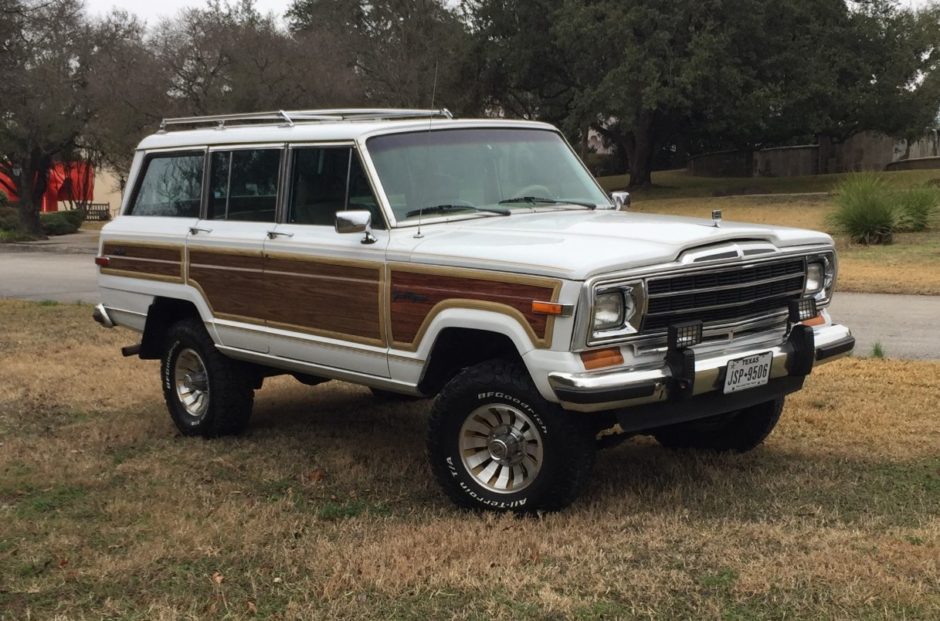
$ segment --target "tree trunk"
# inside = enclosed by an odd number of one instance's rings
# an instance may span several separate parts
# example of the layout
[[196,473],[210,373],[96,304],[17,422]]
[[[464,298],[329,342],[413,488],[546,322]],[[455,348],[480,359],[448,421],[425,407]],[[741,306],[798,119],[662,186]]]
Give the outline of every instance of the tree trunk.
[[655,144],[653,131],[654,117],[654,111],[644,110],[639,113],[633,128],[632,139],[628,142],[629,150],[630,179],[628,189],[636,189],[649,188],[651,184],[651,176],[652,162]]
[[20,164],[20,173],[18,182],[20,218],[22,227],[24,232],[37,237],[44,238],[40,222],[40,215],[43,195],[48,185],[49,170],[52,163],[52,157],[35,149]]

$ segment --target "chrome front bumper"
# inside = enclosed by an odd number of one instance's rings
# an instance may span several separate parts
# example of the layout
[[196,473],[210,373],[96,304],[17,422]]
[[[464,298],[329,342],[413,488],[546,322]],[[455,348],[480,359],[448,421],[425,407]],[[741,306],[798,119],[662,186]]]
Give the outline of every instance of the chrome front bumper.
[[[575,411],[594,412],[658,403],[680,398],[685,399],[720,390],[724,381],[725,372],[730,361],[760,353],[773,352],[769,383],[781,378],[806,376],[815,364],[821,364],[849,355],[854,348],[855,340],[848,328],[841,325],[830,325],[814,329],[798,326],[783,343],[767,347],[752,347],[723,352],[719,355],[693,356],[693,368],[677,373],[677,366],[666,363],[651,367],[621,368],[608,371],[575,373],[554,372],[549,374],[549,383],[564,408]],[[680,382],[681,375],[688,378],[688,382]]]

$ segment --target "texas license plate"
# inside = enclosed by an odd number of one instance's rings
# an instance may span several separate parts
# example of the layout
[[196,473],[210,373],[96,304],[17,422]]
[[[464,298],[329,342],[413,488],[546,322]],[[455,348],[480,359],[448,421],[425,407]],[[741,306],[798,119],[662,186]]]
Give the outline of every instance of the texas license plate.
[[772,352],[767,352],[729,361],[724,386],[724,395],[768,384],[773,356]]

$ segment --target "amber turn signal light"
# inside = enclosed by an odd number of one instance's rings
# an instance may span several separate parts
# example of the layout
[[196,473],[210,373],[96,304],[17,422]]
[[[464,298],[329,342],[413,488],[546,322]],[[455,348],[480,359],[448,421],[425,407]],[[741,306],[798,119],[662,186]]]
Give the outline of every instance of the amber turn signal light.
[[820,314],[816,316],[806,320],[802,321],[802,325],[811,326],[816,326],[825,324],[825,318]]
[[619,347],[612,347],[610,348],[581,352],[580,356],[586,370],[591,370],[606,367],[614,366],[622,364],[624,360]]
[[565,309],[564,305],[557,303],[537,301],[532,301],[532,311],[537,314],[552,315],[560,316],[560,315],[564,314]]

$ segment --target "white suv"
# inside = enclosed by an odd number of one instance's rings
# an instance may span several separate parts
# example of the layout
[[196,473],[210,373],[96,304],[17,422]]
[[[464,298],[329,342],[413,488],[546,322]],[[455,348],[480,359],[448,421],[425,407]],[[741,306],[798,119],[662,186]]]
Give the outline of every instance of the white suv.
[[125,354],[160,360],[167,409],[182,434],[209,436],[241,432],[248,424],[254,393],[268,376],[289,373],[308,385],[334,379],[364,384],[378,394],[435,398],[427,434],[430,465],[445,492],[459,505],[515,511],[558,508],[570,503],[588,479],[599,439],[650,433],[665,446],[744,451],[757,446],[777,424],[786,394],[799,390],[814,365],[851,353],[855,342],[847,328],[833,324],[827,311],[837,273],[832,238],[817,232],[725,222],[630,213],[626,193],[605,194],[557,130],[544,123],[500,120],[455,120],[444,110],[321,110],[171,119],[138,146],[121,215],[103,228],[98,262],[101,298],[94,317],[105,326],[120,325],[142,333],[140,344],[125,348]]

